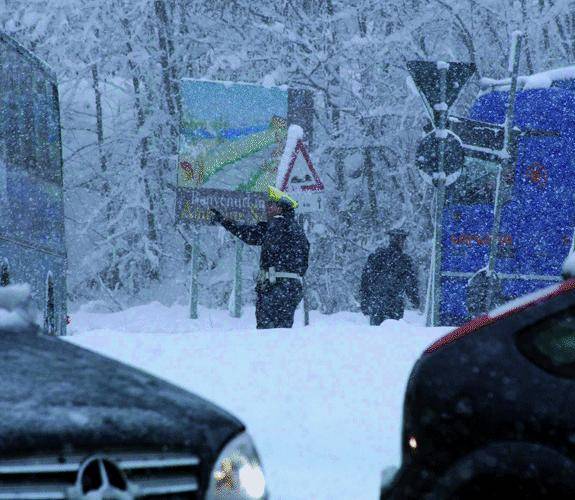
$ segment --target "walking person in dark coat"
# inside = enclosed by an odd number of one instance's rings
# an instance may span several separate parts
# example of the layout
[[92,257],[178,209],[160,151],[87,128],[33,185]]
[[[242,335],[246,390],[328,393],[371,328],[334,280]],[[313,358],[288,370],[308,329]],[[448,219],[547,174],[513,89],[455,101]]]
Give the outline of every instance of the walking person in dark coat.
[[286,194],[270,186],[266,208],[268,220],[254,225],[244,225],[223,217],[219,211],[211,209],[214,220],[219,223],[227,230],[248,244],[261,246],[260,263],[260,270],[256,287],[256,316],[257,328],[292,328],[295,311],[303,296],[303,278],[308,267],[309,243],[301,226],[295,218],[295,209],[298,203]]
[[379,248],[369,256],[363,271],[361,280],[360,299],[361,309],[364,314],[370,316],[370,325],[379,325],[386,319],[399,319],[403,316],[404,308],[404,296],[406,295],[414,307],[419,308],[419,301],[417,281],[412,260],[404,252],[406,233],[400,230],[390,231],[390,246]]

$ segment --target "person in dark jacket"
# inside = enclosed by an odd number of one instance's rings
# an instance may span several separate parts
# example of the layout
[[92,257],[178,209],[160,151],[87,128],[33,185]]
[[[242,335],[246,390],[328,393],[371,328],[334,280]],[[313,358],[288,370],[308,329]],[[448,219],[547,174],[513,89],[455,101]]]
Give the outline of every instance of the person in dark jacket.
[[302,227],[295,218],[295,209],[298,203],[286,194],[270,186],[268,193],[269,197],[266,206],[268,220],[254,225],[245,225],[226,218],[217,210],[211,209],[214,221],[220,224],[227,230],[248,244],[261,246],[260,261],[260,270],[256,287],[256,316],[257,328],[292,328],[295,311],[303,296],[303,278],[308,267],[309,243]]
[[362,312],[370,317],[370,325],[379,325],[386,319],[399,319],[403,316],[404,308],[404,296],[406,295],[414,307],[419,308],[419,301],[417,281],[412,260],[404,252],[406,233],[400,230],[390,232],[390,246],[379,248],[369,256],[362,273],[360,295],[360,303]]

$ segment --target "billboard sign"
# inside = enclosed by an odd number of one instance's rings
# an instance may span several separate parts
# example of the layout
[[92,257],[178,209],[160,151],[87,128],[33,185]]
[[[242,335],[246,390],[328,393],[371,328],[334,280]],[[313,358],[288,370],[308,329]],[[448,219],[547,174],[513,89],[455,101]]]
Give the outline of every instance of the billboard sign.
[[181,124],[177,179],[178,194],[176,207],[178,220],[197,223],[209,223],[209,208],[215,208],[221,211],[225,216],[241,222],[254,223],[265,218],[265,194],[268,185],[275,185],[278,164],[282,155],[287,134],[288,118],[288,91],[277,87],[271,88],[248,84],[228,83],[185,79],[181,81],[183,113]]

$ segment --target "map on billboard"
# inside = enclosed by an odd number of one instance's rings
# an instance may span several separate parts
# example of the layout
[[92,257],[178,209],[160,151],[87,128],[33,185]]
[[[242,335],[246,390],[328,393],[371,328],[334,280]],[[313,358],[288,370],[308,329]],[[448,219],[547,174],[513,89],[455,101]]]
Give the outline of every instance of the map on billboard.
[[210,221],[209,208],[217,208],[227,217],[243,222],[254,222],[264,218],[266,186],[275,184],[278,165],[284,149],[288,127],[288,91],[275,87],[264,87],[250,84],[228,83],[184,79],[181,86],[182,98],[182,114],[177,179],[177,215],[179,220],[198,223]]

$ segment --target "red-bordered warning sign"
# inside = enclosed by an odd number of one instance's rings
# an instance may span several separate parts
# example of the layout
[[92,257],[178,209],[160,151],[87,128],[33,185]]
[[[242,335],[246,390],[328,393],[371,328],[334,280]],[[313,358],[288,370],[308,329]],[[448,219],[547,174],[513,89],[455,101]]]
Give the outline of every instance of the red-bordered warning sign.
[[316,170],[306,149],[301,139],[298,139],[280,186],[280,190],[286,192],[295,192],[299,191],[310,192],[320,192],[324,190],[324,185]]

